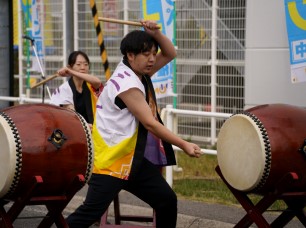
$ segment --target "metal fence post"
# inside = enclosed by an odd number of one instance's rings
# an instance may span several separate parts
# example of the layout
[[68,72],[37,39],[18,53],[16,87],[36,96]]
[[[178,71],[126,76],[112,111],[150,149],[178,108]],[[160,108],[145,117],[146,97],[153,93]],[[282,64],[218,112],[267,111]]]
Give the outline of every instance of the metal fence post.
[[[166,121],[165,125],[169,130],[173,132],[173,115],[171,111],[170,110],[174,107],[171,105],[167,105],[166,108]],[[173,183],[173,167],[171,166],[167,166],[166,169],[166,180],[168,184],[172,187]]]

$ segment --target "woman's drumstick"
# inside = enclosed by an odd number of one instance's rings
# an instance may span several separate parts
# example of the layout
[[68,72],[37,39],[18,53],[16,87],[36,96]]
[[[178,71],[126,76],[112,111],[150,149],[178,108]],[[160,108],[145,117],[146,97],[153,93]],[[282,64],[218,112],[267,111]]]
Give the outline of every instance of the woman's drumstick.
[[59,76],[58,74],[55,74],[47,78],[32,86],[31,85],[31,89],[35,88],[53,79]]
[[[98,20],[101,21],[114,23],[123,24],[135,26],[139,26],[141,27],[143,26],[142,23],[133,21],[122,20],[109,18],[102,17],[98,17]],[[160,28],[160,26],[156,27],[159,28]]]

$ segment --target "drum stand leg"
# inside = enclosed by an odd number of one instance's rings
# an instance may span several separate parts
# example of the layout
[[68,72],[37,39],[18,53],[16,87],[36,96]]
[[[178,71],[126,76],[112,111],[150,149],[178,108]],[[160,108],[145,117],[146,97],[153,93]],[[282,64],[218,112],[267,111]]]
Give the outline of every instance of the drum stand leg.
[[228,188],[239,202],[244,209],[247,213],[236,225],[235,227],[247,227],[251,226],[253,222],[259,227],[282,227],[282,225],[287,224],[294,216],[298,214],[302,223],[306,221],[305,216],[300,215],[304,206],[297,206],[296,202],[290,203],[287,199],[286,203],[292,211],[298,211],[298,213],[294,214],[284,211],[270,226],[265,219],[262,214],[277,200],[282,197],[285,190],[285,186],[287,186],[294,181],[298,179],[298,176],[294,173],[289,173],[282,178],[277,185],[274,192],[270,193],[266,195],[255,205],[254,205],[245,192],[239,191],[230,186],[228,182],[225,179],[222,174],[219,166],[217,166],[216,171]]
[[[153,209],[153,214],[152,216],[132,215],[127,215],[121,214],[120,209],[120,207],[119,194],[114,198],[113,202],[114,208],[114,212],[115,224],[109,224],[107,220],[108,216],[108,209],[102,216],[100,222],[100,228],[104,227],[111,228],[119,227],[126,228],[155,228],[156,226],[156,221],[155,212]],[[124,224],[120,223],[123,221],[138,222],[151,223],[151,225],[146,225],[148,224],[142,225],[136,225]]]
[[302,224],[306,227],[306,217],[304,212],[304,208],[306,204],[306,192],[292,192],[290,193],[285,193],[280,196],[283,201],[285,202],[288,207],[285,211],[283,211],[281,215],[275,219],[271,225],[274,227],[280,227],[284,224],[286,224],[296,216]]
[[9,212],[5,212],[5,210],[2,206],[0,214],[2,218],[2,225],[0,222],[1,227],[13,227],[12,223],[14,222],[14,221],[18,216],[26,205],[25,201],[26,203],[31,198],[33,191],[37,186],[43,182],[41,177],[40,176],[36,176],[33,178],[33,182],[31,186],[27,192],[21,197],[17,199],[8,211]]
[[2,224],[0,221],[0,227],[11,228],[13,227],[13,223],[18,216],[26,205],[45,205],[48,210],[47,214],[41,222],[38,227],[42,228],[51,227],[54,222],[58,227],[68,228],[68,226],[63,216],[62,217],[62,212],[67,205],[75,194],[85,183],[85,179],[83,175],[77,175],[70,186],[68,187],[66,192],[64,195],[54,196],[45,196],[33,197],[33,193],[37,186],[43,183],[43,180],[41,176],[35,176],[33,183],[30,188],[25,195],[21,197],[16,200],[8,211],[9,212],[5,212],[4,208],[0,206],[0,215],[2,218]]
[[35,197],[33,201],[35,201],[38,199],[38,201],[34,203],[36,204],[41,201],[41,204],[45,204],[48,210],[47,214],[38,227],[40,228],[51,227],[54,222],[58,227],[64,227],[68,228],[68,225],[62,215],[62,212],[71,200],[75,194],[80,188],[84,186],[85,182],[85,179],[83,175],[77,175],[67,190],[65,195],[63,196],[59,196],[56,200],[56,196],[53,200],[53,196],[47,197],[39,197],[35,200]]
[[0,204],[0,216],[2,219],[2,224],[0,221],[0,227],[3,228],[13,228],[12,224],[3,206],[4,206],[4,203],[2,206],[2,201]]

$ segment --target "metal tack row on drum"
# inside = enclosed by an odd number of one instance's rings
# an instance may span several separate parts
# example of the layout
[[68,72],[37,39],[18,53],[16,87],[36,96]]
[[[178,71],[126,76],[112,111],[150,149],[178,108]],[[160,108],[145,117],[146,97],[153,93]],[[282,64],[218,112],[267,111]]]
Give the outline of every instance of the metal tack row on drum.
[[306,111],[304,108],[283,104],[271,104],[254,107],[238,114],[235,114],[225,121],[221,128],[218,136],[217,151],[218,164],[223,175],[227,182],[234,188],[240,191],[257,193],[262,194],[273,190],[275,186],[283,176],[290,172],[294,172],[298,175],[299,179],[288,188],[292,191],[306,191],[306,158],[304,149],[306,137]]
[[43,196],[64,194],[66,189],[72,182],[77,175],[83,175],[86,183],[91,175],[93,159],[93,148],[91,138],[91,132],[85,120],[78,114],[74,111],[51,105],[45,104],[24,104],[0,110],[0,144],[1,148],[0,155],[0,199],[4,198],[13,200],[26,191],[29,187],[34,176],[40,176],[44,182],[35,190],[34,196]]

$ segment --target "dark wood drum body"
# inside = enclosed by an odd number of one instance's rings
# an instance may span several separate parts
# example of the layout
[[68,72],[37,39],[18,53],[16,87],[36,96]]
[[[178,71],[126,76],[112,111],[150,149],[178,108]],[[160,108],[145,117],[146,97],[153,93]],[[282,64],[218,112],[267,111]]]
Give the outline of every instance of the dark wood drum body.
[[32,183],[34,176],[41,176],[44,182],[35,189],[35,196],[43,196],[63,194],[79,173],[85,177],[85,182],[87,182],[91,175],[93,158],[93,151],[90,130],[86,122],[80,115],[73,111],[47,104],[25,104],[0,110],[0,144],[1,148],[0,155],[0,198],[14,199],[21,194],[25,193]]
[[306,158],[304,150],[304,146],[306,137],[306,110],[302,108],[283,104],[272,104],[259,106],[249,109],[242,113],[234,115],[227,119],[221,128],[218,137],[217,150],[218,164],[223,175],[226,181],[234,188],[241,191],[263,194],[273,190],[282,177],[289,172],[294,172],[299,176],[299,180],[290,186],[288,186],[290,191],[306,191]]

